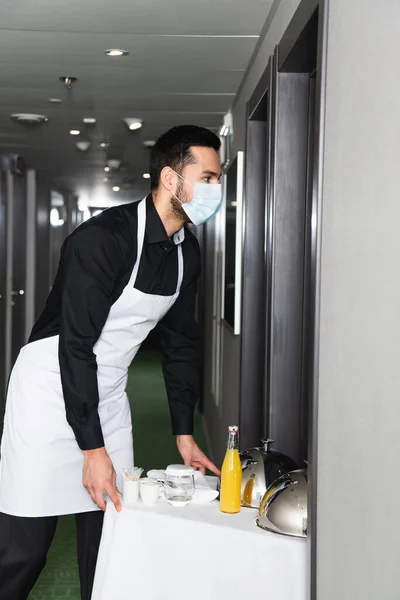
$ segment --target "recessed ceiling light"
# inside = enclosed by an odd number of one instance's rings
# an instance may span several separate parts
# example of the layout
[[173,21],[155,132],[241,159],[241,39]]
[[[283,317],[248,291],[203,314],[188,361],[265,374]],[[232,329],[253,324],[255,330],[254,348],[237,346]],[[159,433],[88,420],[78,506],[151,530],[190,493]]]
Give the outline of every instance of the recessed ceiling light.
[[144,173],[143,176],[144,179],[150,179],[150,174],[148,173]]
[[107,164],[110,169],[118,170],[119,169],[121,165],[121,161],[117,159],[111,159],[107,161]]
[[38,114],[26,113],[15,113],[11,115],[12,119],[22,123],[31,124],[38,124],[43,123],[48,121],[48,118],[46,116]]
[[109,172],[110,170],[110,169],[107,165],[104,169],[105,172]]
[[77,149],[83,152],[84,152],[88,150],[91,144],[90,141],[79,141],[76,143]]
[[110,145],[110,143],[106,142],[102,142],[101,144],[100,142],[100,147],[104,149],[107,149]]
[[88,124],[91,125],[96,124],[97,121],[96,118],[84,118],[83,120],[84,124]]
[[156,142],[153,140],[147,140],[143,142],[143,146],[147,147],[145,148],[150,148],[154,147]]
[[108,56],[113,57],[118,57],[125,56],[129,55],[129,52],[121,49],[108,49],[103,52]]
[[104,183],[108,182],[109,179],[106,177],[104,177],[103,180],[103,182],[106,182]]
[[54,104],[62,104],[63,102],[63,100],[59,98],[49,98],[48,101],[49,103]]
[[130,130],[136,130],[141,128],[143,124],[143,123],[142,119],[136,118],[124,118],[124,121]]
[[70,130],[70,135],[75,136],[76,136],[80,135],[80,131],[78,130]]
[[119,192],[120,191],[120,187],[119,186],[115,186],[111,189],[115,192]]

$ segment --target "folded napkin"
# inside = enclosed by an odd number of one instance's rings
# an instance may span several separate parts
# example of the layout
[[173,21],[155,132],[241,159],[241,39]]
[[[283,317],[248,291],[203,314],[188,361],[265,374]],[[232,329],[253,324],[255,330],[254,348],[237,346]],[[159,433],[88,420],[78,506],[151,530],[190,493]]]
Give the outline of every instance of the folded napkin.
[[[210,502],[216,499],[218,495],[218,491],[211,488],[206,479],[200,471],[194,471],[195,489],[194,496],[191,503],[196,504],[205,504]],[[151,470],[146,474],[150,478],[155,479],[163,483],[165,480],[166,474],[165,470]],[[162,488],[162,492],[164,491]]]

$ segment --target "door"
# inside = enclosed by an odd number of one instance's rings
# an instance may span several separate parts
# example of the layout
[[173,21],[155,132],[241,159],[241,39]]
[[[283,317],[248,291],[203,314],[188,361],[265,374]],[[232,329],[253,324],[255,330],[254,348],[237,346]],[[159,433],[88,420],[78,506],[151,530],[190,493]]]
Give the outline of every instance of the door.
[[311,387],[313,363],[313,328],[312,324],[313,312],[313,291],[312,278],[313,268],[312,241],[312,209],[314,189],[314,179],[315,175],[314,160],[316,128],[316,79],[314,72],[309,79],[309,115],[308,128],[306,202],[305,227],[304,284],[303,309],[303,337],[302,391],[301,438],[301,456],[308,457],[309,411],[312,391]]
[[3,226],[6,232],[4,247],[5,266],[4,305],[3,313],[4,317],[4,340],[2,340],[4,363],[4,370],[3,379],[6,385],[12,367],[20,349],[25,342],[25,297],[26,265],[26,180],[24,175],[18,175],[11,170],[12,160],[7,157],[2,157],[3,168],[2,176],[2,201],[5,217]]
[[12,195],[12,241],[11,306],[12,307],[11,314],[12,330],[11,335],[11,368],[14,363],[22,346],[26,343],[25,334],[25,293],[26,271],[26,183],[25,176],[13,174],[9,172],[7,176],[11,179]]
[[308,405],[307,372],[311,347],[309,343],[308,327],[310,296],[310,233],[311,223],[309,179],[312,172],[312,149],[314,126],[314,107],[313,84],[309,82],[317,67],[318,11],[314,11],[299,31],[290,29],[300,24],[297,20],[288,30],[275,52],[274,71],[275,106],[273,125],[274,166],[271,199],[269,253],[271,302],[268,315],[266,404],[268,412],[269,436],[275,440],[279,449],[288,454],[301,464],[307,457],[308,440],[307,435]]
[[266,319],[270,302],[267,281],[270,270],[267,264],[267,234],[270,193],[271,161],[271,128],[273,95],[272,88],[272,70],[273,60],[271,59],[247,106],[246,184],[244,207],[243,299],[242,304],[240,421],[241,444],[244,449],[260,445],[260,440],[268,434],[268,416],[264,400],[264,387],[269,378],[265,374],[266,363],[265,352],[266,344],[265,339]]
[[5,314],[6,310],[6,263],[5,259],[6,249],[6,175],[0,160],[0,432],[4,413],[4,399],[6,382],[5,373],[5,347],[6,341],[5,328],[6,318]]

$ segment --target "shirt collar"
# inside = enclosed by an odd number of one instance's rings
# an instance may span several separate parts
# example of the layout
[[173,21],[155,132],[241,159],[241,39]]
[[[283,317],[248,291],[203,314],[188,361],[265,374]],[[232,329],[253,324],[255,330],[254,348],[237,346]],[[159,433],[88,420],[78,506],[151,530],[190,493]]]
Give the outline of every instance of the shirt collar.
[[[166,242],[170,242],[168,235],[157,211],[151,194],[149,194],[146,199],[146,233],[147,243],[152,244]],[[181,244],[185,238],[185,229],[183,226],[179,231],[174,234],[173,239],[174,244],[177,245]]]

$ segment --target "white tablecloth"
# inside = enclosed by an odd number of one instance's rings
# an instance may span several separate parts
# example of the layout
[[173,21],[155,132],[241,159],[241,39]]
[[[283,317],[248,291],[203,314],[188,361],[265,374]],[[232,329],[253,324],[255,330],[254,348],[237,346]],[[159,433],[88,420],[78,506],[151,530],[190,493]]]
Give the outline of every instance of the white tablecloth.
[[238,515],[226,515],[220,512],[218,500],[202,506],[192,504],[182,508],[171,507],[164,500],[151,509],[140,503],[135,509],[124,509],[118,514],[110,502],[107,507],[97,567],[92,600],[242,600],[246,599],[269,600],[308,600],[306,540],[282,536],[264,531],[255,526],[254,521],[258,511],[243,509]]

